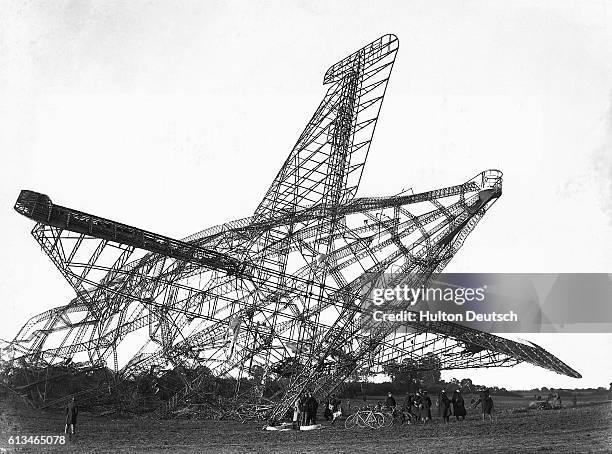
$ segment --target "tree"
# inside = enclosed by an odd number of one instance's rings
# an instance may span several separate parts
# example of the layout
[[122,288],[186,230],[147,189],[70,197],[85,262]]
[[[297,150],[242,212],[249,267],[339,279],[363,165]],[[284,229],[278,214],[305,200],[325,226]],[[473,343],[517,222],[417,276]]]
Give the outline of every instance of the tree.
[[464,390],[466,390],[470,392],[474,390],[476,388],[475,387],[471,379],[469,378],[465,378],[460,381],[460,387]]
[[441,379],[441,362],[437,355],[433,353],[428,353],[420,362],[418,366],[421,371],[422,369],[422,382],[424,386],[430,386],[435,385],[439,383]]
[[396,361],[391,361],[386,364],[383,369],[385,374],[389,375],[393,384],[398,391],[405,392],[415,392],[421,387],[431,387],[437,385],[440,381],[441,376],[440,369],[441,362],[435,354],[430,354],[421,360],[405,359],[399,363]]

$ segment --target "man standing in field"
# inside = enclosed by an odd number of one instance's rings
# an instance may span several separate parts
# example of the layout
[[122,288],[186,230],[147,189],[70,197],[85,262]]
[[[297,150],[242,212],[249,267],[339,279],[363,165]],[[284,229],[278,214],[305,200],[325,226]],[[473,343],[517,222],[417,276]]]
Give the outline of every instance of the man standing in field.
[[68,433],[70,437],[75,434],[75,429],[77,421],[78,409],[77,404],[76,406],[74,395],[69,402],[66,408],[66,416],[65,429],[65,433]]
[[319,406],[318,402],[312,393],[310,395],[310,413],[311,424],[313,425],[317,424],[317,420],[318,406]]
[[324,410],[323,415],[326,421],[329,421],[332,417],[333,410],[333,406],[331,402],[332,398],[333,397],[329,397],[325,400],[324,405]]
[[300,422],[299,425],[306,425],[307,423],[307,406],[306,406],[308,398],[308,391],[300,396],[298,403],[298,410]]
[[405,400],[403,405],[403,409],[405,413],[408,418],[408,422],[409,424],[414,421],[418,421],[419,417],[418,403],[416,402],[416,398],[413,394],[408,394]]
[[440,394],[438,398],[439,411],[444,423],[448,423],[451,413],[451,402],[447,395],[445,390],[441,390]]
[[292,427],[295,431],[299,429],[300,421],[299,419],[301,415],[302,401],[302,397],[303,396],[299,395],[294,402],[293,410]]
[[485,420],[487,415],[492,422],[492,415],[494,406],[492,398],[491,398],[489,389],[488,388],[481,391],[478,400],[474,403],[473,408],[475,408],[480,403],[482,407],[482,417],[483,421]]
[[420,390],[418,396],[419,394],[418,400],[419,416],[422,421],[425,424],[432,419],[431,410],[432,403],[430,398],[426,390]]
[[394,410],[396,406],[396,402],[391,392],[389,392],[385,402],[385,406],[389,409]]
[[467,413],[465,406],[464,400],[459,389],[458,389],[453,392],[452,400],[453,412],[457,420],[461,417],[464,421]]

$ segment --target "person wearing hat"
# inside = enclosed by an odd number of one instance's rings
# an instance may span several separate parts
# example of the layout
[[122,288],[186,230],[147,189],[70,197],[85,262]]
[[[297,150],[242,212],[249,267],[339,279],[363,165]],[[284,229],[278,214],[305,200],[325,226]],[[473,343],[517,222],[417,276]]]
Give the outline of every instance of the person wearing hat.
[[302,396],[300,395],[295,399],[293,409],[294,409],[292,421],[292,429],[297,430],[299,429],[300,423],[300,418],[302,409]]
[[402,409],[406,418],[408,419],[408,424],[410,424],[414,421],[418,421],[418,406],[415,402],[416,397],[414,395],[407,393],[406,397],[403,404]]
[[318,406],[318,402],[312,393],[313,392],[308,392],[307,397],[305,404],[305,425],[315,425],[316,423]]
[[385,405],[388,409],[393,410],[396,408],[396,402],[391,392],[388,392],[388,393],[387,397],[385,401]]
[[438,402],[440,415],[445,423],[448,423],[451,413],[451,402],[447,395],[446,395],[446,390],[442,389],[438,397]]
[[461,390],[457,389],[453,393],[452,399],[451,400],[453,409],[453,413],[458,421],[460,417],[464,421],[467,413],[465,406],[465,403],[461,393]]
[[419,416],[421,420],[422,420],[424,424],[432,420],[431,411],[431,407],[432,403],[430,398],[428,395],[426,390],[419,391],[418,405],[419,403]]
[[307,405],[306,405],[309,395],[308,397],[309,392],[306,392],[302,394],[301,395],[298,402],[299,426],[304,425],[306,425],[307,421]]
[[77,422],[78,408],[75,401],[75,397],[72,396],[65,409],[66,420],[65,421],[65,433],[69,435],[69,437],[73,436],[75,433],[76,424]]
[[474,409],[478,404],[481,404],[482,410],[482,416],[483,422],[486,418],[487,415],[492,422],[492,415],[494,406],[493,401],[490,395],[490,392],[488,388],[481,390],[478,400],[473,404]]
[[323,415],[326,421],[328,421],[331,419],[333,411],[333,406],[331,402],[331,397],[329,397],[325,400],[324,405],[324,410]]

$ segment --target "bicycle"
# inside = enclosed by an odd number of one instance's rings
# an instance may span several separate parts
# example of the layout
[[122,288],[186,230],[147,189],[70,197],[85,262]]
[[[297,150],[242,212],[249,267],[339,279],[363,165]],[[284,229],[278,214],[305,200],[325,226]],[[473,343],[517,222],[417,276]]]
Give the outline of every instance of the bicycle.
[[382,413],[378,412],[377,412],[370,409],[366,410],[359,410],[348,417],[345,421],[345,428],[350,429],[358,425],[361,428],[365,428],[378,429],[382,427],[384,422],[384,417]]
[[381,412],[384,418],[383,427],[390,427],[394,425],[403,425],[406,419],[406,416],[403,411],[402,411],[396,407],[391,408],[387,408]]

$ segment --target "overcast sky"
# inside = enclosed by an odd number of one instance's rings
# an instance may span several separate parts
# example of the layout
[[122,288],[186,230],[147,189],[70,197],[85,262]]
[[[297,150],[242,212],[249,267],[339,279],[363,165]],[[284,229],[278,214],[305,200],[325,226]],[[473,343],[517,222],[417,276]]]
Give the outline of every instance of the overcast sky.
[[[0,338],[11,339],[29,316],[68,302],[72,291],[29,234],[33,224],[11,210],[20,189],[27,188],[48,194],[54,202],[181,239],[207,226],[251,215],[324,93],[323,74],[330,65],[384,33],[396,33],[401,44],[360,188],[360,195],[391,195],[411,186],[416,192],[461,183],[487,168],[500,168],[504,173],[504,193],[446,269],[455,272],[612,272],[612,6],[607,2],[430,2],[426,1],[260,2],[99,2],[77,1],[29,2],[0,0],[0,214],[2,221],[0,241]],[[584,375],[580,381],[525,365],[504,369],[457,371],[446,375],[509,388],[603,386],[612,381],[612,334],[522,335],[541,344]]]

